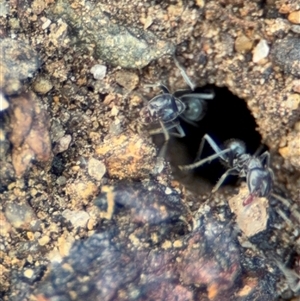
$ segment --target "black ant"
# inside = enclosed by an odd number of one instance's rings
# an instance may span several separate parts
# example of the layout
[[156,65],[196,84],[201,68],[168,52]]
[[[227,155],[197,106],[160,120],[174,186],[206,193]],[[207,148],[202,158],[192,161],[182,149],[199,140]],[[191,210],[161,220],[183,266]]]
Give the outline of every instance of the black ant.
[[[229,175],[237,175],[242,178],[246,178],[246,180],[249,192],[249,195],[243,202],[244,207],[249,204],[257,197],[266,197],[270,194],[273,183],[273,172],[270,167],[270,155],[268,151],[266,151],[262,154],[258,156],[246,153],[246,148],[244,143],[237,139],[232,139],[225,142],[225,146],[222,150],[211,137],[206,134],[202,139],[197,156],[194,163],[189,165],[179,166],[180,170],[190,170],[198,167],[217,158],[218,158],[229,168],[221,177],[212,190],[213,193],[217,191]],[[211,146],[215,153],[215,154],[201,160],[197,161],[201,156],[205,141]]]
[[[170,138],[170,135],[181,138],[185,136],[185,133],[180,124],[179,118],[197,127],[196,122],[200,121],[205,116],[207,108],[206,100],[214,99],[215,94],[211,91],[204,93],[192,93],[188,90],[181,90],[177,91],[173,94],[171,94],[166,86],[162,85],[158,85],[163,93],[152,98],[145,107],[141,109],[140,116],[141,122],[146,125],[159,125],[158,127],[148,131],[150,135],[153,135],[163,133],[165,137],[165,145]],[[177,131],[170,131],[174,129]]]

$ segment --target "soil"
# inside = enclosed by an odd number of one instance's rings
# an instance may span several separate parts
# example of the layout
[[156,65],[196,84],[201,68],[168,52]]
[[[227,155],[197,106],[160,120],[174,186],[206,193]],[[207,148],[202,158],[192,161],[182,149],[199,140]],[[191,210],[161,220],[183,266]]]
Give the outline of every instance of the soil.
[[[300,38],[300,1],[242,1],[238,0],[184,1],[90,0],[10,0],[0,2],[0,46],[1,50],[0,111],[0,300],[64,301],[69,300],[207,300],[215,301],[244,300],[299,300],[300,292]],[[190,88],[184,78],[185,74],[198,89],[205,87],[226,88],[246,104],[257,125],[257,131],[271,155],[271,167],[274,173],[273,193],[267,198],[252,197],[250,205],[241,206],[249,191],[243,180],[232,186],[224,185],[215,193],[211,193],[213,185],[205,176],[198,177],[194,171],[180,172],[177,166],[190,160],[186,145],[171,139],[164,156],[141,121],[140,112],[160,91],[156,84],[165,84],[172,92]]]

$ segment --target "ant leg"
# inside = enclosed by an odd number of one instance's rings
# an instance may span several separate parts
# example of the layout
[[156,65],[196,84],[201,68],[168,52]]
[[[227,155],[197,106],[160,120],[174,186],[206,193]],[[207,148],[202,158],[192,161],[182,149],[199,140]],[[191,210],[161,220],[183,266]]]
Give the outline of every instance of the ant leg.
[[[231,149],[229,148],[222,150],[219,147],[208,134],[205,134],[202,139],[199,149],[197,153],[196,159],[195,159],[193,164],[181,166],[178,167],[182,170],[190,170],[198,167],[202,165],[207,162],[209,162],[217,158],[221,158],[222,160],[226,161],[225,154],[231,152]],[[215,154],[197,162],[195,162],[196,161],[200,158],[202,153],[205,141],[207,141],[212,148],[215,152]]]
[[208,93],[197,93],[189,94],[185,94],[178,98],[184,97],[197,98],[197,99],[210,100],[214,98],[215,96],[215,94],[213,90],[212,92]]
[[[170,135],[180,138],[181,138],[185,137],[185,133],[182,128],[180,124],[174,124],[170,127],[169,128],[165,126],[162,122],[160,122],[165,139],[165,141],[159,153],[159,157],[165,157],[168,142],[170,138]],[[178,133],[174,132],[168,132],[168,129],[171,129],[174,128],[178,131]]]
[[186,73],[184,69],[179,63],[175,56],[174,55],[174,60],[175,64],[180,71],[180,72],[183,77],[185,81],[191,89],[193,92],[195,88],[195,85],[190,79]]
[[163,94],[170,94],[169,90],[166,86],[162,84],[158,84],[158,86],[163,92]]
[[231,150],[232,149],[228,148],[224,150],[222,150],[219,152],[204,159],[192,164],[186,165],[180,165],[179,168],[181,170],[190,170],[198,167],[202,165],[207,162],[211,162],[213,160],[217,158],[222,158],[223,155],[230,152]]
[[270,153],[267,151],[264,152],[264,153],[259,156],[260,161],[263,163],[265,162],[266,166],[269,167],[270,165]]
[[[183,130],[180,125],[179,122],[170,122],[166,125],[165,123],[164,125],[160,120],[159,122],[161,127],[157,129],[153,129],[148,131],[148,134],[152,136],[153,135],[160,134],[164,134],[165,138],[166,137],[165,133],[165,129],[167,131],[167,135],[169,135],[169,133],[168,131],[174,128],[175,128],[178,130],[179,134],[175,133],[172,133],[172,135],[179,137],[183,137],[186,135],[185,134]],[[178,129],[179,125],[181,129],[181,130]],[[182,132],[184,135],[182,136],[181,135]],[[163,125],[162,127],[162,123]]]
[[222,150],[220,148],[208,134],[205,134],[203,137],[200,145],[195,159],[194,162],[201,158],[201,157],[203,150],[205,141],[207,141],[216,154],[220,154],[221,159],[225,161],[226,161],[226,159],[223,155]]
[[170,132],[171,135],[176,137],[181,138],[185,137],[186,134],[185,133],[183,129],[180,124],[178,124],[174,127],[177,129],[178,133],[176,133]]
[[166,153],[167,147],[168,142],[170,138],[170,136],[168,132],[168,131],[163,123],[164,122],[159,121],[160,125],[161,125],[162,131],[164,135],[165,141],[161,149],[160,149],[158,157],[160,157],[164,158]]
[[223,183],[228,176],[231,175],[235,175],[239,173],[237,172],[236,168],[230,168],[232,169],[228,169],[221,177],[217,183],[212,190],[212,193],[215,193]]

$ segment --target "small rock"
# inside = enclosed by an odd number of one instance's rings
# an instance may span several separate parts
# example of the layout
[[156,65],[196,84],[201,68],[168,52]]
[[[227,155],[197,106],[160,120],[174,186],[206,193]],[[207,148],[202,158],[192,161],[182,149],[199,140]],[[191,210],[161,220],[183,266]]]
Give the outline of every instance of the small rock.
[[253,41],[252,41],[247,37],[243,35],[241,35],[237,37],[235,41],[235,50],[238,52],[242,53],[251,50],[253,46]]
[[67,209],[62,212],[62,216],[72,223],[72,225],[76,228],[80,227],[85,228],[90,217],[88,213],[84,211],[72,211],[68,209]]
[[25,277],[30,279],[30,277],[31,279],[34,274],[34,271],[31,269],[27,269],[24,271],[24,275]]
[[19,204],[15,202],[11,202],[7,203],[4,212],[6,218],[10,223],[12,226],[18,229],[29,230],[31,221],[36,219],[36,217],[32,209],[27,203],[23,203]]
[[44,18],[46,19],[42,21],[44,22],[42,25],[42,29],[44,30],[50,26],[51,22],[51,20],[46,18]]
[[288,19],[291,23],[296,24],[300,24],[300,10],[298,11],[291,12],[288,16]]
[[94,79],[99,80],[104,78],[106,74],[107,70],[107,67],[104,65],[97,64],[93,66],[90,70],[90,71],[93,75]]
[[57,154],[66,151],[69,147],[70,143],[72,139],[71,135],[65,135],[65,136],[59,139],[53,150],[54,154]]
[[49,243],[50,239],[50,237],[46,235],[42,236],[38,241],[38,242],[40,246],[44,246]]
[[300,94],[300,80],[296,80],[293,82],[293,86],[292,90],[295,92]]
[[8,102],[2,93],[0,91],[0,111],[2,111],[8,108],[9,107],[9,103]]
[[94,178],[98,181],[100,181],[106,172],[106,168],[104,164],[100,161],[93,158],[91,158],[88,163],[88,172],[90,176]]
[[292,25],[291,27],[291,31],[297,34],[300,34],[300,25]]
[[42,106],[41,100],[32,92],[29,93],[24,93],[16,97],[10,97],[10,103],[12,107],[11,118],[12,130],[9,139],[13,145],[12,156],[12,161],[17,177],[21,177],[30,164],[31,159],[35,157],[39,161],[48,161],[52,155],[51,146],[52,148],[48,126],[48,116],[46,111]]
[[116,82],[123,87],[130,91],[134,90],[138,84],[139,80],[139,78],[135,73],[123,70],[116,72]]
[[258,63],[261,60],[267,57],[269,53],[269,49],[270,49],[268,45],[266,40],[262,39],[256,46],[253,51],[253,55],[252,60],[254,63]]
[[63,176],[61,176],[57,178],[56,183],[61,186],[65,184],[66,184],[66,178]]
[[46,1],[42,0],[34,0],[31,5],[32,11],[36,14],[38,15],[42,13],[46,7]]
[[20,29],[20,20],[17,18],[11,18],[9,21],[9,26],[12,28],[10,29],[16,30]]
[[290,110],[294,110],[298,109],[298,108],[300,104],[300,94],[296,93],[294,93],[289,95],[287,100],[285,104],[286,104],[286,108],[287,106]]
[[53,87],[51,81],[43,77],[38,77],[33,84],[33,88],[37,93],[44,94],[48,93]]

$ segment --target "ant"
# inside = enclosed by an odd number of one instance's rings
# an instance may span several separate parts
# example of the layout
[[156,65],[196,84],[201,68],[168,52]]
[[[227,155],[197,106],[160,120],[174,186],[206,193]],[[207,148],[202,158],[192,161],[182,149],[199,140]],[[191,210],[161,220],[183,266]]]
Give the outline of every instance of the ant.
[[[165,137],[164,147],[170,138],[170,135],[181,138],[185,137],[185,133],[179,122],[179,118],[197,127],[196,122],[200,121],[205,116],[207,108],[206,100],[213,99],[215,95],[212,91],[205,93],[191,93],[191,91],[185,90],[181,90],[177,91],[173,94],[171,94],[166,86],[162,85],[157,86],[164,92],[151,99],[148,103],[140,112],[141,123],[148,125],[155,125],[159,124],[159,128],[149,130],[149,134],[152,135],[163,133]],[[174,129],[176,131],[170,131]]]
[[[179,166],[180,170],[190,170],[198,167],[217,158],[218,158],[229,168],[221,177],[212,190],[213,193],[217,191],[229,175],[237,175],[242,178],[246,178],[248,189],[250,193],[248,197],[243,201],[243,205],[245,206],[251,203],[257,197],[267,197],[270,193],[273,183],[273,172],[270,167],[270,155],[268,151],[266,151],[259,156],[255,155],[258,151],[253,155],[246,153],[246,148],[244,143],[240,140],[236,139],[232,139],[225,142],[225,146],[222,150],[211,137],[207,133],[202,139],[195,161],[197,162],[189,165]],[[197,161],[201,157],[204,145],[206,141],[216,153],[204,159]]]

